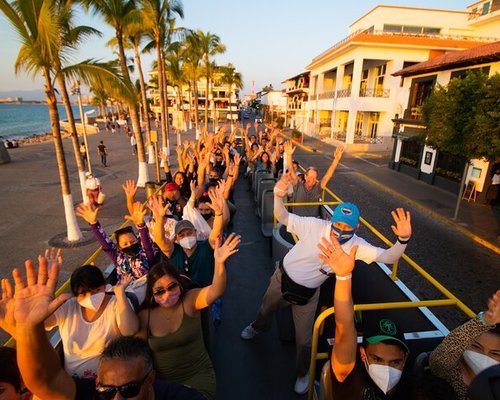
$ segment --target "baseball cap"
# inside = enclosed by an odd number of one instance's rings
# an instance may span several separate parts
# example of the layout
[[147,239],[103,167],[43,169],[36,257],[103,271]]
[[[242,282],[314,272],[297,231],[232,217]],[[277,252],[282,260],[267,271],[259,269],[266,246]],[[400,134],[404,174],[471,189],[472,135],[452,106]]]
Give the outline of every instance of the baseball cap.
[[391,341],[403,348],[407,352],[409,352],[409,348],[405,340],[403,331],[395,324],[395,322],[387,318],[383,318],[375,321],[368,321],[363,318],[363,333],[364,341],[369,344],[374,344],[386,341]]
[[195,230],[195,228],[193,224],[188,220],[181,220],[176,223],[174,231],[176,235],[186,229],[191,229]]
[[173,182],[169,182],[171,183],[166,184],[164,188],[164,191],[175,191],[179,190],[179,186],[175,183]]
[[358,208],[355,204],[351,203],[340,203],[335,209],[333,214],[331,218],[331,222],[341,222],[345,223],[355,230],[359,222],[360,217],[360,213]]

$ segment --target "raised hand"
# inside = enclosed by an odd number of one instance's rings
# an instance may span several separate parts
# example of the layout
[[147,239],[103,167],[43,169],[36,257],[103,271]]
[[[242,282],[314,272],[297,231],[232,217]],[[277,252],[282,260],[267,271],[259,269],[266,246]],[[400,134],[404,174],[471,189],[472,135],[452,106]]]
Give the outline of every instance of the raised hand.
[[149,198],[148,205],[149,209],[152,211],[154,219],[156,220],[165,216],[170,206],[170,204],[163,205],[163,201],[161,195],[156,195],[158,196],[152,196]]
[[121,278],[113,288],[114,293],[117,294],[117,292],[125,292],[126,289],[130,283],[131,281],[132,283],[133,278],[132,274],[123,274]]
[[47,259],[48,265],[52,265],[56,263],[60,266],[61,266],[63,261],[62,256],[62,249],[51,248],[45,250],[44,257]]
[[176,148],[176,152],[179,158],[182,155],[183,151],[182,145],[178,145]]
[[279,197],[282,198],[287,195],[289,186],[293,184],[294,180],[290,172],[288,172],[284,174],[283,173],[280,179],[276,184],[274,188],[274,194]]
[[340,146],[336,148],[334,152],[334,160],[340,160],[344,152],[345,148],[342,146]]
[[296,148],[292,143],[290,140],[289,140],[284,143],[284,150],[287,154],[291,155],[295,152]]
[[160,150],[159,152],[159,156],[163,162],[167,164],[168,166],[168,157],[166,153]]
[[397,208],[396,210],[391,212],[391,214],[397,226],[392,225],[391,227],[396,236],[403,238],[408,238],[412,235],[411,220],[411,216],[409,211],[405,212],[403,208]]
[[135,195],[137,191],[137,187],[135,181],[133,180],[126,180],[124,184],[122,186],[123,189],[127,198],[133,198]]
[[139,202],[134,202],[132,205],[131,215],[125,215],[124,218],[132,222],[137,226],[145,224],[144,223],[144,217],[147,211],[146,206]]
[[500,323],[500,289],[489,299],[488,306],[488,310],[485,312],[483,317],[486,324],[491,326]]
[[239,153],[235,153],[234,158],[234,162],[235,166],[239,167],[239,166],[241,162],[241,155]]
[[355,259],[358,246],[353,246],[349,254],[345,253],[337,239],[335,237],[331,237],[332,243],[322,237],[322,241],[317,246],[321,252],[319,255],[320,259],[329,266],[334,273],[339,276],[345,276],[351,274],[355,265]]
[[214,212],[216,216],[222,214],[226,203],[224,196],[225,183],[220,182],[214,190],[209,190],[208,194],[212,202],[208,204],[209,206]]
[[17,268],[12,271],[15,284],[14,299],[14,317],[17,325],[22,324],[36,325],[41,324],[71,296],[70,294],[63,294],[55,298],[55,291],[59,275],[59,264],[55,263],[49,269],[47,258],[39,256],[38,261],[39,266],[37,271],[32,260],[25,261],[26,281]]
[[94,209],[89,205],[82,203],[76,209],[76,215],[84,219],[87,223],[91,224],[91,225],[96,223],[97,221],[97,216],[99,208]]
[[8,279],[2,279],[1,282],[0,312],[0,328],[2,329],[10,335],[15,337],[15,327],[16,325],[14,317],[14,300],[13,296],[14,292],[11,283]]
[[239,251],[237,247],[241,241],[241,236],[234,234],[236,233],[231,233],[223,244],[221,244],[222,240],[220,238],[216,245],[214,251],[214,255],[215,263],[223,263],[232,255]]

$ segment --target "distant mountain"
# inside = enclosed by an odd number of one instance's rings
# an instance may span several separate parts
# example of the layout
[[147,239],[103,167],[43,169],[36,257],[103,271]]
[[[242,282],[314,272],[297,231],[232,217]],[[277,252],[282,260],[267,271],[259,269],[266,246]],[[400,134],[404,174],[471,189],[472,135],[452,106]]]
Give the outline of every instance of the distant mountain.
[[21,97],[25,101],[35,100],[36,101],[45,101],[45,94],[43,90],[10,90],[8,91],[0,91],[0,98],[5,98],[12,97],[10,98]]

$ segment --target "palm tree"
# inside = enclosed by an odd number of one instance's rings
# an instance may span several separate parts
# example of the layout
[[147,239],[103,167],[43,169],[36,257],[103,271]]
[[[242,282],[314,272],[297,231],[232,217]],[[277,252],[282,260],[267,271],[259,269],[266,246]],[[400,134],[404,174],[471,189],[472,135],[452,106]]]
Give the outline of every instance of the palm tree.
[[158,87],[159,93],[161,114],[162,146],[164,152],[169,152],[168,139],[168,110],[166,93],[166,86],[164,66],[164,48],[167,38],[167,27],[172,26],[175,20],[174,15],[177,15],[183,19],[183,10],[182,3],[178,0],[142,0],[141,5],[142,23],[154,42],[156,51],[158,78]]
[[166,73],[168,79],[171,83],[171,87],[177,88],[178,99],[178,106],[179,112],[181,112],[183,124],[184,124],[183,96],[183,86],[186,82],[186,78],[183,60],[180,49],[179,47],[176,51],[173,51],[166,55],[165,63]]
[[200,67],[202,56],[201,48],[199,42],[199,38],[195,32],[190,32],[186,37],[184,45],[184,53],[186,72],[189,78],[194,94],[195,116],[195,122],[196,138],[198,139],[199,132],[198,89],[198,79],[201,74]]
[[241,73],[235,71],[235,67],[230,63],[226,66],[221,67],[222,74],[221,81],[229,86],[229,102],[231,131],[233,127],[232,100],[232,95],[233,87],[236,92],[243,88],[243,78]]
[[55,2],[47,0],[31,0],[29,5],[18,2],[10,3],[6,0],[0,0],[0,9],[15,30],[21,43],[20,49],[14,66],[16,74],[23,70],[34,77],[38,75],[43,75],[46,101],[48,107],[57,163],[59,172],[67,229],[67,241],[76,241],[81,239],[82,235],[78,225],[73,207],[73,201],[69,182],[68,173],[60,129],[56,95],[53,84],[53,64],[54,58],[60,56],[61,42],[61,33],[64,24]]
[[[106,23],[114,28],[118,47],[120,67],[123,76],[132,91],[133,87],[127,65],[127,59],[125,54],[124,37],[124,29],[128,23],[137,22],[141,23],[138,14],[132,12],[136,9],[134,0],[84,0],[84,4],[88,7],[90,7],[95,15],[101,15]],[[144,187],[149,178],[145,155],[144,144],[141,131],[137,103],[138,98],[128,99],[127,103],[137,144],[137,150],[139,169],[138,173],[137,186]]]
[[205,125],[208,130],[208,101],[209,87],[211,78],[210,69],[210,58],[215,55],[226,51],[226,47],[222,44],[220,37],[216,35],[209,32],[204,32],[199,29],[196,33],[199,38],[199,44],[205,68],[206,87],[205,102]]

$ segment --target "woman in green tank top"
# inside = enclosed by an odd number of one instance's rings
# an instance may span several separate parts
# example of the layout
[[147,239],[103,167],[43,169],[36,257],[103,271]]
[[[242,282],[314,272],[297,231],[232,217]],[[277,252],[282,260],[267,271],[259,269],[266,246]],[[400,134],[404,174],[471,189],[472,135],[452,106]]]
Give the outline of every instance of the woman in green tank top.
[[210,359],[203,342],[200,314],[200,310],[209,306],[225,292],[226,283],[225,260],[238,251],[237,247],[240,242],[240,237],[232,233],[223,244],[218,244],[214,251],[215,269],[212,284],[204,288],[187,290],[182,287],[178,270],[167,262],[155,265],[148,273],[145,307],[139,314],[141,322],[140,336],[147,339],[154,355],[155,368],[158,378],[187,385],[196,389],[210,399],[215,398],[215,373]]

